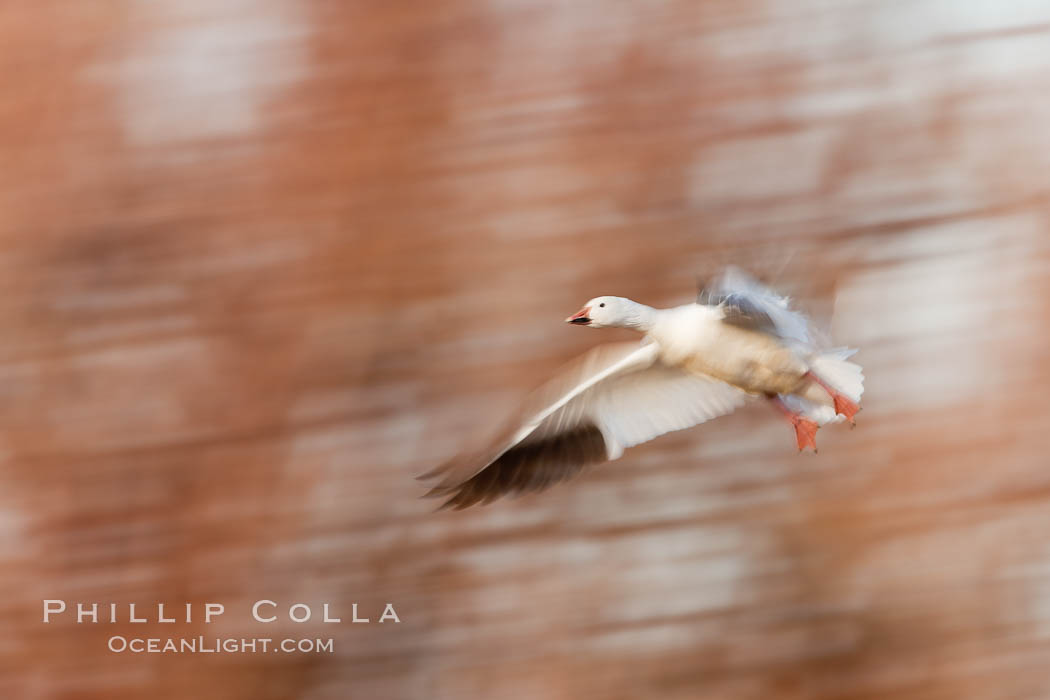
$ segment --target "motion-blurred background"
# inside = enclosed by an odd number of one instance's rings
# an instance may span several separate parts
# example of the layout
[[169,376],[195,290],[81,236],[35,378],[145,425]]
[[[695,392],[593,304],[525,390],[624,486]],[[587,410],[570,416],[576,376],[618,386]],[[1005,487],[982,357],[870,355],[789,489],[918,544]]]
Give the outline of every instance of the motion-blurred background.
[[[114,0],[54,3],[4,0],[0,8],[0,690],[2,698],[720,698],[1050,698],[1050,369],[1050,5],[1043,1],[927,0],[540,1]],[[820,455],[797,455],[790,427],[765,405],[656,441],[551,492],[461,513],[434,513],[412,477],[475,441],[553,368],[594,343],[625,336],[566,327],[561,320],[595,294],[621,294],[658,306],[692,300],[697,281],[728,262],[743,265],[790,293],[843,344],[858,346],[869,379],[857,430],[822,430]],[[114,654],[105,649],[109,636],[334,637],[335,654]],[[227,605],[219,624],[40,623],[42,600]],[[247,611],[256,599],[331,605],[344,624],[254,624]],[[402,624],[374,624],[385,601],[395,604]],[[354,601],[373,625],[347,624]]]

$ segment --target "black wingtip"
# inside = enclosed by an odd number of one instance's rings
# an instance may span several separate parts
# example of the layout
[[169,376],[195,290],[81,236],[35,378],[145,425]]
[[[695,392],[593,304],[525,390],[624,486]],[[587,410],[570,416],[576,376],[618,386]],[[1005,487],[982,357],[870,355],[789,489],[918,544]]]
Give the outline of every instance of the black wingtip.
[[446,466],[442,465],[414,477],[418,481],[426,481],[434,478],[440,475],[444,470]]
[[449,497],[450,488],[437,486],[430,489],[419,496],[419,500],[441,498],[447,499],[435,507],[432,512],[437,513],[453,508],[458,495],[457,493]]
[[442,463],[436,467],[415,477],[416,480],[423,481],[434,479],[447,473],[452,469],[454,463],[453,459]]

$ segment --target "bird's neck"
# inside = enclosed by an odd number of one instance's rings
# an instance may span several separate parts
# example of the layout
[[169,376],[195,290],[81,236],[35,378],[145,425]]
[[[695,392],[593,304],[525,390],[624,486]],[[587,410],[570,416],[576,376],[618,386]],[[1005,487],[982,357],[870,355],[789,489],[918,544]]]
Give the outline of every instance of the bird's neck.
[[645,333],[647,333],[653,329],[658,314],[657,310],[651,307],[633,301],[628,304],[627,312],[623,321],[618,325]]

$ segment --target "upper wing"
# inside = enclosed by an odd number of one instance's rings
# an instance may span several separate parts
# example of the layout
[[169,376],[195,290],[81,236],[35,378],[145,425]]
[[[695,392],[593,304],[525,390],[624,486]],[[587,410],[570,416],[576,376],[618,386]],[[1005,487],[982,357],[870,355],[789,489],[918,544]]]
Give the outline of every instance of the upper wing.
[[743,327],[770,333],[808,345],[812,344],[813,340],[808,321],[804,315],[790,308],[788,299],[762,284],[738,268],[730,267],[707,289],[702,292],[705,303],[720,304],[726,314],[725,321]]
[[747,393],[714,379],[693,376],[657,362],[657,346],[629,344],[603,345],[582,356],[528,399],[526,408],[487,450],[454,459],[423,478],[443,475],[443,479],[426,495],[448,498],[443,506],[460,509],[510,493],[540,490],[576,474],[587,464],[619,458],[625,448],[644,442],[664,433],[689,427],[732,411],[746,400]]

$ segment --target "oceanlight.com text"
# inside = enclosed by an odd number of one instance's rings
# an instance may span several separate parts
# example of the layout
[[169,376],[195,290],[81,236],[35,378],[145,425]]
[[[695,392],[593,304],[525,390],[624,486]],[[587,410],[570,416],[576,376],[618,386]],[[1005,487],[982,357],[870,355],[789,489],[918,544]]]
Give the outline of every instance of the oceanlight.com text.
[[334,653],[334,640],[317,638],[285,639],[276,640],[272,638],[222,638],[201,636],[156,638],[128,637],[113,635],[107,642],[108,650],[114,653],[224,653],[228,654],[241,653]]

